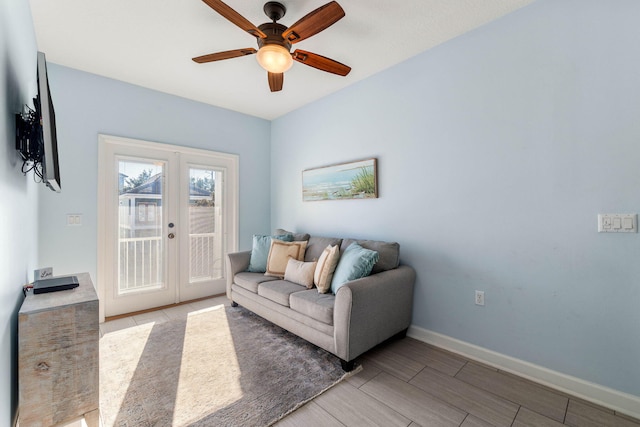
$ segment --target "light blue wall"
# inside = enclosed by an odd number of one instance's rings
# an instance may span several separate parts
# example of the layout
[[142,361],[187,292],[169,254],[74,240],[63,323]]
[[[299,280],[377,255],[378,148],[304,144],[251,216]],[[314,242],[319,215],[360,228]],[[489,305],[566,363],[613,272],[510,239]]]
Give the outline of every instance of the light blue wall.
[[36,242],[37,230],[37,193],[32,174],[25,176],[20,171],[22,163],[15,149],[15,131],[14,114],[21,112],[24,104],[33,105],[32,99],[36,94],[36,41],[29,4],[26,0],[0,0],[0,237],[0,426],[11,426],[15,418],[17,405],[17,314],[23,299],[21,286],[31,281],[37,254]]
[[[62,192],[54,193],[43,187],[40,193],[40,229],[39,252],[42,265],[53,265],[54,273],[61,274],[88,271],[96,279],[97,257],[97,199],[98,133],[236,154],[240,155],[240,249],[251,249],[251,234],[269,232],[270,171],[269,158],[270,148],[269,135],[270,123],[264,120],[65,67],[48,63],[49,80],[56,113]],[[83,214],[81,227],[66,226],[66,216],[69,212]]]
[[[35,37],[26,0],[2,0],[0,12],[0,131],[4,141],[0,154],[0,230],[4,243],[0,245],[0,424],[14,417],[16,401],[16,312],[22,300],[16,284],[31,279],[31,270],[39,265],[52,265],[57,273],[88,271],[96,277],[97,133],[103,133],[240,154],[240,249],[250,248],[251,235],[281,226],[316,233],[400,241],[403,261],[418,269],[413,324],[622,391],[640,395],[640,341],[636,332],[640,322],[639,235],[596,234],[597,212],[640,212],[638,181],[640,122],[640,31],[633,19],[640,15],[638,1],[540,0],[528,7],[273,122],[269,122],[49,63],[50,81],[57,113],[63,193],[57,195],[21,176],[13,147],[13,113],[35,93]],[[371,157],[379,159],[380,196],[378,200],[301,203],[301,171],[305,168]],[[83,227],[66,227],[66,213],[83,213]],[[473,306],[473,290],[486,291],[486,307]]]
[[[597,213],[640,213],[640,25],[640,3],[636,0],[540,0],[527,7],[272,122],[272,226],[320,234],[400,241],[402,261],[417,268],[413,321],[414,325],[634,395],[640,395],[640,338],[640,234],[597,234]],[[379,200],[301,202],[301,173],[302,169],[372,157],[379,158]],[[475,289],[486,291],[486,307],[474,306]]]

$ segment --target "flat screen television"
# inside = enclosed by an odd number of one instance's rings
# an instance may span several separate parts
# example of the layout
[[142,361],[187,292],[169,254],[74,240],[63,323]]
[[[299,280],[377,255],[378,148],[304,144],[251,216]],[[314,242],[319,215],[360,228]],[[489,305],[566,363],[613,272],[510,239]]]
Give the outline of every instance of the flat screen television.
[[59,165],[55,115],[53,104],[51,98],[48,79],[45,54],[38,51],[37,63],[38,97],[36,101],[36,115],[40,117],[40,123],[42,131],[42,149],[43,155],[41,160],[42,166],[42,178],[46,185],[52,190],[57,192],[61,192],[61,185]]

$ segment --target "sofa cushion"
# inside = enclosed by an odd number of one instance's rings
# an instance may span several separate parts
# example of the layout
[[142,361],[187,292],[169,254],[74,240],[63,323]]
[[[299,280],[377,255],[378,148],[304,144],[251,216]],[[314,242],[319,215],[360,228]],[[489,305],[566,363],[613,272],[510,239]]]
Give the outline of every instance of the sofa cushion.
[[288,261],[284,276],[285,280],[304,286],[308,289],[314,288],[314,273],[316,269],[317,262],[309,262],[299,261],[290,257]]
[[335,295],[331,294],[321,294],[313,290],[305,290],[307,291],[297,292],[290,295],[290,305],[291,309],[319,321],[329,325],[333,325],[333,315],[335,299]]
[[266,271],[268,254],[269,254],[272,239],[276,239],[289,242],[293,240],[293,235],[289,234],[284,234],[282,235],[276,235],[272,236],[266,235],[254,235],[250,261],[247,271],[263,273]]
[[309,240],[310,236],[308,233],[294,233],[286,230],[280,229],[276,229],[274,233],[276,235],[284,235],[289,234],[293,235],[293,241],[305,241]]
[[338,245],[339,247],[343,239],[337,238],[325,237],[311,236],[308,241],[307,247],[305,255],[305,261],[318,261],[322,253],[327,246],[333,246]]
[[[323,346],[327,350],[333,346],[334,342],[334,326],[323,323],[293,310],[289,307],[286,307],[241,288],[233,283],[232,288],[233,294],[238,303],[255,312],[268,320],[278,324],[287,330],[296,329],[300,326],[305,329],[310,328],[323,335],[327,334],[330,339],[329,347]],[[254,310],[257,306],[261,310]],[[246,299],[251,301],[248,305]]]
[[297,292],[306,291],[306,287],[283,280],[276,280],[274,281],[264,282],[258,285],[258,295],[284,306],[289,307],[290,295]]
[[339,260],[340,254],[337,244],[336,246],[327,246],[322,253],[317,263],[317,264],[313,279],[319,293],[326,293],[330,291],[332,278]]
[[258,285],[263,282],[270,281],[278,280],[278,278],[276,277],[265,276],[264,274],[260,273],[245,272],[241,272],[234,276],[234,282],[239,286],[251,292],[256,293],[258,292]]
[[343,239],[341,247],[341,252],[344,252],[353,242],[357,242],[361,247],[378,252],[379,258],[371,272],[373,274],[397,268],[399,264],[399,244],[395,242],[387,242],[368,240],[363,240]]
[[331,284],[331,289],[334,294],[337,293],[338,289],[346,283],[367,276],[371,273],[373,266],[378,260],[379,256],[377,252],[362,247],[357,243],[354,242],[346,248],[339,261]]
[[267,261],[267,267],[265,275],[274,276],[283,278],[289,258],[293,258],[297,260],[303,261],[307,243],[306,241],[286,242],[273,239],[271,243],[271,247],[269,253]]

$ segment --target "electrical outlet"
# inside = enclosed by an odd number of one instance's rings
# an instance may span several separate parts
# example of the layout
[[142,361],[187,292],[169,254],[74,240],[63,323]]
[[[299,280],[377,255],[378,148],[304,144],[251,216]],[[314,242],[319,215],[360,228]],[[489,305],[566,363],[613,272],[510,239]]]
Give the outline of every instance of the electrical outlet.
[[475,304],[477,305],[484,306],[485,304],[484,291],[480,291],[476,290],[475,293]]

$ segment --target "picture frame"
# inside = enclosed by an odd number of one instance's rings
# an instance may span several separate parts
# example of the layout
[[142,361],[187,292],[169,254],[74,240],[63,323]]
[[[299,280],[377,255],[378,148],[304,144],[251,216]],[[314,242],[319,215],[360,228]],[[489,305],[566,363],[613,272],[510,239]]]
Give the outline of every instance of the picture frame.
[[312,201],[358,199],[367,199],[378,198],[377,158],[368,159],[349,162],[302,170],[302,196],[304,202]]

